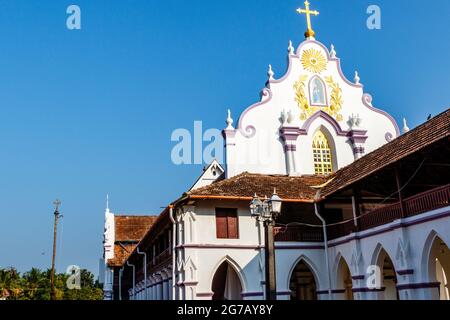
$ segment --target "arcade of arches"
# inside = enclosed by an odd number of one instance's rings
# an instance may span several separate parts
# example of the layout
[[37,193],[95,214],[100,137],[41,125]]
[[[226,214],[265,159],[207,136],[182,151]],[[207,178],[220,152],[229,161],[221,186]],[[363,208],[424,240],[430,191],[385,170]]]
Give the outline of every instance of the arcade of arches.
[[[432,243],[428,258],[428,272],[429,282],[439,283],[437,294],[434,298],[444,300],[450,300],[450,289],[449,285],[450,275],[450,249],[437,235]],[[224,261],[217,269],[214,275],[212,283],[213,300],[242,300],[242,283],[236,270],[228,261]],[[318,300],[316,279],[309,265],[302,259],[296,265],[291,275],[290,282],[291,300]],[[380,268],[381,277],[380,290],[377,294],[377,299],[388,300],[399,300],[399,293],[397,289],[397,277],[395,268],[391,259],[385,250],[381,247],[376,263]],[[341,300],[354,300],[351,272],[347,263],[341,256],[337,269],[336,278],[336,286],[334,292],[334,298]]]

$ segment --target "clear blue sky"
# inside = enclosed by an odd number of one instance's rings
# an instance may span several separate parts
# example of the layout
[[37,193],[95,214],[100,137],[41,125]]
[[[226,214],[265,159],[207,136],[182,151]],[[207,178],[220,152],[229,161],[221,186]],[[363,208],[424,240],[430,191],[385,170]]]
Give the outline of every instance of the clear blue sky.
[[[62,200],[62,249],[59,253],[59,272],[73,263],[97,272],[102,240],[105,194],[110,193],[110,205],[113,212],[134,214],[157,213],[189,187],[201,170],[201,166],[175,166],[170,161],[171,133],[176,128],[192,129],[194,120],[202,120],[204,128],[223,128],[227,107],[231,108],[235,118],[249,105],[255,102],[266,80],[267,65],[271,62],[277,75],[281,77],[286,67],[286,50],[289,38],[297,45],[304,38],[305,18],[297,15],[294,10],[303,4],[303,0],[212,0],[133,0],[113,1],[89,0],[3,1],[0,7],[0,266],[17,266],[21,272],[34,266],[45,268],[50,265],[53,215],[53,200],[57,197]],[[400,122],[405,115],[411,127],[423,122],[429,113],[436,114],[448,107],[450,82],[449,0],[436,0],[431,2],[399,0],[310,0],[312,7],[321,11],[321,16],[312,20],[318,39],[328,46],[334,42],[346,76],[352,79],[354,70],[358,70],[367,92],[373,95],[375,105],[391,113]],[[74,2],[82,9],[82,31],[69,31],[66,27],[66,7]],[[382,30],[372,32],[366,28],[366,7],[377,3],[382,9]]]

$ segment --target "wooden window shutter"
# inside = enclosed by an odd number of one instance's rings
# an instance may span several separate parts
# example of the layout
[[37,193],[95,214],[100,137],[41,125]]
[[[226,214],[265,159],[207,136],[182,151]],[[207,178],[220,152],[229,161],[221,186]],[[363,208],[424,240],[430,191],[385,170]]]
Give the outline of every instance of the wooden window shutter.
[[238,220],[237,209],[216,208],[216,232],[217,238],[228,239],[239,239],[238,226]]
[[218,209],[216,211],[216,234],[217,238],[227,238],[228,233],[227,228],[227,218],[226,211]]
[[238,239],[238,223],[237,210],[230,210],[228,215],[227,216],[228,237],[228,238],[233,239]]

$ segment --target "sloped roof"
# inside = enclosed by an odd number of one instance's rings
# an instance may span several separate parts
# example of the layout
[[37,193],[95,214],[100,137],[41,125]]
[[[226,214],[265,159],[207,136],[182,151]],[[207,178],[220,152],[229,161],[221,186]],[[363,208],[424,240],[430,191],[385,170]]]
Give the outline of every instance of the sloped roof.
[[114,258],[108,260],[108,265],[112,267],[119,267],[123,266],[123,265],[135,248],[137,244],[137,242],[131,243],[121,243],[119,242],[114,245]]
[[251,200],[255,193],[259,196],[264,196],[271,197],[275,187],[278,194],[285,202],[312,202],[317,192],[317,187],[327,181],[327,176],[311,175],[298,176],[274,175],[265,175],[245,172],[231,178],[219,181],[207,186],[190,191],[186,195],[190,198],[221,198],[225,199],[230,198],[234,198],[244,200]]
[[156,220],[157,216],[139,216],[119,215],[114,216],[115,222],[115,235],[114,254],[114,258],[108,260],[108,265],[113,267],[122,266],[129,256],[133,251],[138,243]]
[[115,242],[126,242],[139,241],[154,222],[158,218],[155,216],[115,216]]
[[377,171],[394,163],[430,145],[443,139],[449,139],[450,131],[450,109],[447,110],[438,115],[419,126],[377,149],[345,167],[335,172],[331,177],[330,182],[323,187],[320,192],[320,196],[324,198],[372,174]]

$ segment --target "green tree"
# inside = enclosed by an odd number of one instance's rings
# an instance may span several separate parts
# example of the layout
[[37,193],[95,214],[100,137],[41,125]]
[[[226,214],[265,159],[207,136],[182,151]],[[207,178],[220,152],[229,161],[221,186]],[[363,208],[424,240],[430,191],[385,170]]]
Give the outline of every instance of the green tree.
[[[6,269],[0,269],[0,299],[17,300],[50,300],[51,295],[50,278],[50,269],[43,271],[33,267],[31,270],[20,275],[15,268],[8,268]],[[94,280],[94,274],[83,268],[80,272],[80,280],[81,288],[69,290],[67,286],[68,275],[64,274],[55,274],[55,284],[56,298],[59,300],[101,300],[103,297],[102,287],[98,282]]]

